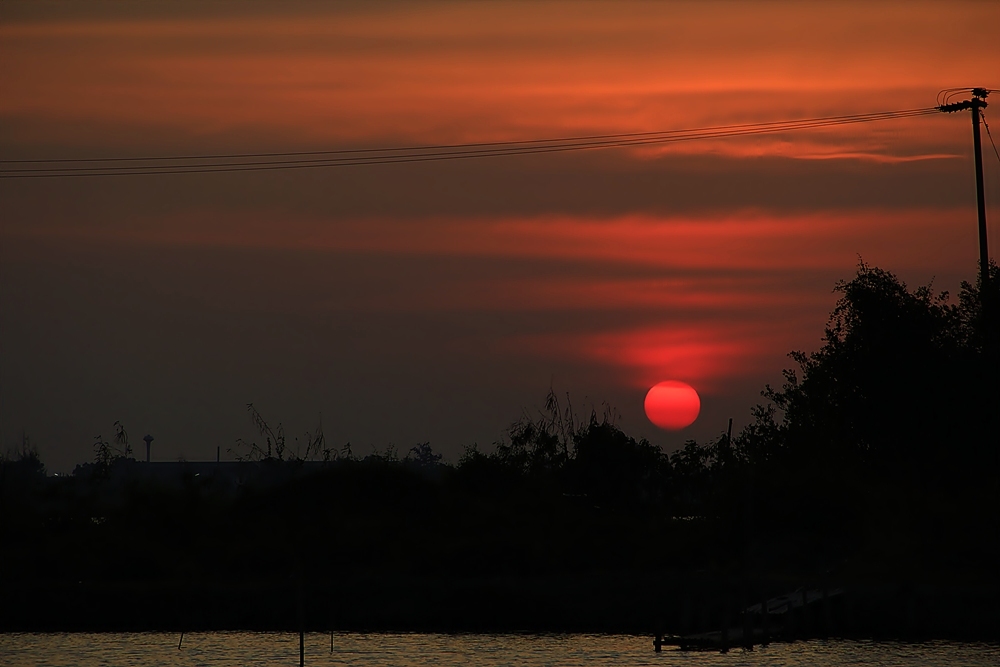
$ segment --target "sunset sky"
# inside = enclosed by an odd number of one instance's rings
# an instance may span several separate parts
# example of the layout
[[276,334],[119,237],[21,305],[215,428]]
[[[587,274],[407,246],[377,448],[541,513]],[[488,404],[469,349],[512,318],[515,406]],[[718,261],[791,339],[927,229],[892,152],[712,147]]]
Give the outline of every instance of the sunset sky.
[[[955,294],[962,279],[974,279],[978,257],[971,124],[965,112],[788,133],[647,147],[425,163],[248,173],[0,180],[0,449],[31,435],[51,471],[66,471],[92,456],[94,436],[112,437],[114,420],[124,421],[135,443],[151,432],[155,459],[208,459],[254,433],[244,407],[249,401],[294,437],[322,422],[329,442],[363,455],[392,443],[403,453],[423,440],[455,461],[466,444],[487,449],[522,412],[540,408],[550,386],[571,396],[578,410],[614,405],[626,432],[672,450],[690,438],[705,440],[746,423],[765,383],[779,384],[788,351],[817,349],[838,279],[850,278],[859,259],[893,271],[912,286],[930,282]],[[1000,3],[523,2],[201,2],[4,2],[0,6],[0,158],[7,160],[291,151],[482,142],[665,130],[929,107],[943,87],[1000,86]],[[642,415],[645,390],[664,379],[688,382],[701,394],[702,416],[684,431],[662,432]],[[1000,244],[1000,165],[984,133],[990,239]],[[985,113],[1000,134],[1000,93]]]

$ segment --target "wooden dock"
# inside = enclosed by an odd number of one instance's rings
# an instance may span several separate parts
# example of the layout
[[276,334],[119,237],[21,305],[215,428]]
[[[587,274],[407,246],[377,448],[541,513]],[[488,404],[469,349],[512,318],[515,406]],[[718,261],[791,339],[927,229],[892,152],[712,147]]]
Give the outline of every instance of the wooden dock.
[[683,650],[716,650],[725,652],[732,648],[752,649],[755,645],[766,645],[773,642],[828,636],[834,629],[832,605],[834,599],[843,596],[843,589],[810,589],[800,588],[793,592],[772,598],[739,610],[735,617],[736,624],[731,623],[724,607],[720,616],[722,620],[720,629],[677,635],[656,634],[653,641],[654,650],[659,652],[664,645],[678,647]]

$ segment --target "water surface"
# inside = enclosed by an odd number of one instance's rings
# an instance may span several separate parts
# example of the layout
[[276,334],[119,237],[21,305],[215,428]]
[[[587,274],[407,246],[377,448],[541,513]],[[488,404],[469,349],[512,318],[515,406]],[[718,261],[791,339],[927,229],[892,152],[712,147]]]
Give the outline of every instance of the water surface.
[[[669,648],[655,655],[649,637],[620,635],[550,635],[336,634],[332,653],[329,634],[310,633],[306,637],[306,665],[412,666],[417,665],[539,666],[700,665],[769,666],[879,665],[888,667],[993,666],[1000,664],[1000,646],[980,643],[934,642],[915,644],[888,642],[819,640],[773,645],[750,652],[738,649],[725,654],[714,652],[686,652]],[[180,648],[177,633],[13,633],[0,635],[0,662],[8,666],[62,666],[95,667],[109,665],[219,666],[298,665],[298,635],[287,633],[214,632],[185,634]]]

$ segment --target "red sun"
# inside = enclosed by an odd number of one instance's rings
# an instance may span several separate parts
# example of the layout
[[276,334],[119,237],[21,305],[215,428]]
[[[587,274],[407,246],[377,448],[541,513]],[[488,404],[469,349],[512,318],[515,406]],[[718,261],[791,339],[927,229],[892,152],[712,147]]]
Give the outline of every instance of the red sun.
[[645,412],[649,420],[658,427],[668,430],[678,430],[690,425],[697,419],[700,411],[700,397],[693,387],[683,382],[675,381],[665,381],[657,384],[649,390],[645,398],[644,405]]

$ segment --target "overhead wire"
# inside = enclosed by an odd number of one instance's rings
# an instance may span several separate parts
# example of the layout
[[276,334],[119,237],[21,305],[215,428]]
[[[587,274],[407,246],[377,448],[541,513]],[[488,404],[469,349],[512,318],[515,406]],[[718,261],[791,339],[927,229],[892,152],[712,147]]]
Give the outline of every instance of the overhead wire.
[[220,159],[325,155],[398,151],[447,149],[488,147],[555,142],[571,142],[592,140],[636,138],[694,132],[766,127],[802,123],[846,121],[852,122],[889,115],[930,112],[931,108],[834,116],[760,123],[726,125],[701,128],[675,130],[577,136],[543,139],[415,146],[388,148],[342,149],[335,150],[225,154],[210,154],[175,156],[141,156],[98,158],[58,158],[7,160],[0,159],[0,163],[53,163],[130,161]]
[[197,155],[16,160],[0,160],[0,178],[42,178],[235,172],[392,164],[549,153],[662,144],[677,142],[785,132],[937,114],[936,107],[870,113],[651,132],[625,133],[525,140],[382,148],[345,149],[322,151],[274,152]]
[[980,116],[989,138],[995,154],[997,157],[999,163],[1000,161],[1000,154],[993,139],[984,113],[981,110]]

